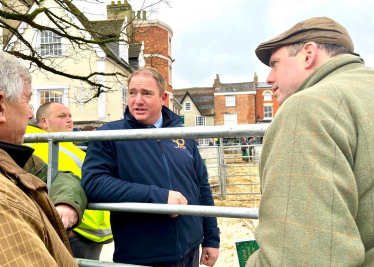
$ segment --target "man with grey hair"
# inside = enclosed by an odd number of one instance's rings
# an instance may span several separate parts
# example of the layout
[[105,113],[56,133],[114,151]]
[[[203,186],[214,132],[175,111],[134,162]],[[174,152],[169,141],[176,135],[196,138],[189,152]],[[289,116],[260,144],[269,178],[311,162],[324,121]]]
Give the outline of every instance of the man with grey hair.
[[354,53],[353,43],[347,31],[342,25],[327,17],[319,17],[300,22],[287,31],[273,39],[259,45],[256,50],[257,57],[271,68],[267,81],[272,87],[274,95],[281,106],[266,133],[260,163],[260,175],[262,195],[259,211],[259,223],[255,236],[260,248],[248,259],[247,266],[374,266],[374,173],[374,109],[372,93],[374,86],[374,70],[365,66],[363,59]]
[[[171,140],[104,141],[100,142],[90,142],[83,167],[82,185],[90,201],[95,202],[127,202],[156,203],[182,205],[214,205],[206,170],[194,140],[175,139]],[[111,212],[111,222],[115,247],[113,262],[169,267],[199,267],[199,246],[202,244],[202,254],[200,263],[209,266],[214,266],[219,254],[219,231],[216,218],[207,217],[136,213]],[[181,118],[175,114],[163,105],[167,99],[167,95],[165,91],[166,83],[161,74],[153,68],[144,68],[136,71],[128,78],[129,88],[128,106],[123,120],[111,122],[106,124],[97,130],[138,129],[146,131],[150,128],[161,128],[180,127]]]
[[31,76],[26,67],[16,58],[0,50],[0,109],[0,199],[0,248],[0,266],[77,266],[72,256],[65,230],[59,215],[47,193],[46,184],[36,177],[26,172],[22,168],[33,154],[33,149],[22,145],[27,123],[34,115],[29,105],[31,94]]

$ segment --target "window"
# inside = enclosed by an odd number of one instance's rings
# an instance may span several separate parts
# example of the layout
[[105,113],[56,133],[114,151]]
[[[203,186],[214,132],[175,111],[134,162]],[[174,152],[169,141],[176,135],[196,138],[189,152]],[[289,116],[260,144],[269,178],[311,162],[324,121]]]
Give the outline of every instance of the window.
[[263,95],[264,97],[264,101],[272,101],[273,100],[272,97],[272,93],[268,91],[266,91],[266,93],[265,91]]
[[121,85],[122,99],[122,111],[124,112],[126,108],[126,107],[128,104],[128,91],[126,86],[125,85]]
[[224,125],[237,125],[237,115],[236,113],[234,114],[224,114]]
[[273,116],[273,107],[271,106],[264,106],[264,118],[272,118]]
[[43,56],[58,56],[63,54],[62,51],[62,39],[60,36],[53,32],[49,31],[42,31],[41,34],[41,42],[40,40],[41,54]]
[[198,139],[198,145],[201,146],[208,146],[210,141],[210,138],[201,138],[203,139]]
[[206,126],[206,117],[204,116],[196,116],[195,119],[195,126]]
[[[32,86],[33,94],[33,105],[36,112],[40,106],[41,105],[45,103],[52,102],[60,102],[64,104],[64,105],[68,107],[69,105],[68,97],[69,93],[69,85],[63,84],[49,84],[45,85],[37,86]],[[76,99],[80,99],[85,96],[84,91],[83,93],[80,87],[80,91],[76,92],[74,92],[75,96]],[[72,103],[74,103],[74,100],[72,100]]]
[[184,110],[187,111],[192,111],[192,109],[191,102],[187,102],[185,103],[184,104]]
[[171,42],[171,38],[169,35],[169,41],[168,50],[168,54],[171,58],[171,44],[172,46]]
[[169,73],[168,77],[169,79],[169,85],[172,85],[172,68],[173,67],[169,66]]
[[235,95],[229,95],[231,96],[226,96],[226,105],[227,107],[234,106],[235,106]]
[[51,90],[49,91],[41,91],[40,94],[40,105],[44,104],[45,103],[54,102],[58,102],[63,103],[63,91],[57,90]]

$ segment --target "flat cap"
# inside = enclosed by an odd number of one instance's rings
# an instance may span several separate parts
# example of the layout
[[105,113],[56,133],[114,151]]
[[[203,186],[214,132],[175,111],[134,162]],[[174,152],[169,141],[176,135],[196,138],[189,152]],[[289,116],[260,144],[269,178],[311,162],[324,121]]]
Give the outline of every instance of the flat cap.
[[261,62],[268,66],[272,51],[272,49],[283,46],[301,42],[314,42],[319,43],[340,45],[349,49],[353,52],[354,50],[354,46],[352,40],[349,35],[347,29],[335,21],[327,17],[316,17],[298,23],[290,29],[276,37],[266,42],[260,44],[255,51],[257,56]]

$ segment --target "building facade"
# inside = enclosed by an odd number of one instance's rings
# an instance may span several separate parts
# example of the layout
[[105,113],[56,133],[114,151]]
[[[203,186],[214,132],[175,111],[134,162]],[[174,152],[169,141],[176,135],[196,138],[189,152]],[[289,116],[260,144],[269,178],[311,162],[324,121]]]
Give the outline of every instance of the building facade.
[[277,102],[273,94],[272,90],[272,86],[267,84],[267,83],[262,82],[258,82],[258,78],[256,73],[255,72],[254,82],[256,90],[256,123],[267,123],[271,122],[279,108],[279,104]]
[[256,92],[255,87],[253,82],[233,83],[221,83],[218,74],[214,84],[215,88],[214,95],[214,105],[216,114],[215,119],[215,125],[229,125],[252,124],[256,123]]
[[[190,88],[174,90],[174,97],[181,105],[180,115],[182,118],[183,125],[187,127],[196,127],[213,126],[214,124],[215,111],[214,110],[214,89],[211,87],[207,87],[203,88]],[[209,145],[210,139],[206,138],[204,139],[199,139],[199,145]]]

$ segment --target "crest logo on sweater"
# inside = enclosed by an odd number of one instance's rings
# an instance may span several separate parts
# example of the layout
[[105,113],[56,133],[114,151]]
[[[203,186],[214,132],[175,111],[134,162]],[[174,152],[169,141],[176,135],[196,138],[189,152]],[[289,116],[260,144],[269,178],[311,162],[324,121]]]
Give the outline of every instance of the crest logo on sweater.
[[185,144],[185,140],[183,139],[178,139],[174,140],[171,140],[177,144],[178,145],[174,148],[181,148],[186,149]]

